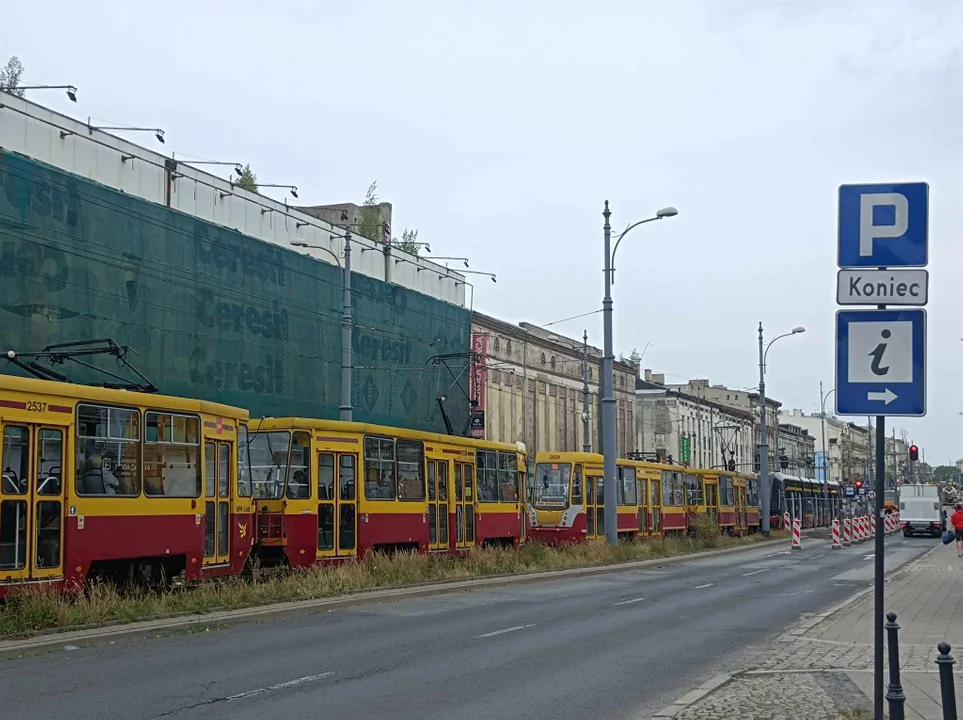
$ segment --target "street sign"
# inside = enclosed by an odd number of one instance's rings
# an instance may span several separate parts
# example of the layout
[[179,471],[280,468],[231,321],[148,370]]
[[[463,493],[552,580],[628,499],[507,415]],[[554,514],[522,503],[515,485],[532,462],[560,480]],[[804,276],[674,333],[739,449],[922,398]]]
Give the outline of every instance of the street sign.
[[895,267],[925,267],[928,261],[928,183],[905,183],[903,184],[843,185],[839,189],[838,232],[838,266],[842,268]]
[[842,269],[838,271],[837,296],[837,304],[842,305],[876,305],[880,304],[914,306],[925,306],[928,301],[928,271],[924,269],[864,270]]
[[845,497],[848,499],[853,499],[855,496],[855,487],[851,485],[845,486]]
[[866,495],[866,488],[864,487],[860,487],[859,492],[860,497],[865,497]]
[[926,313],[925,309],[903,309],[899,310],[837,310],[836,323],[836,407],[837,414],[918,417],[926,415],[925,351]]

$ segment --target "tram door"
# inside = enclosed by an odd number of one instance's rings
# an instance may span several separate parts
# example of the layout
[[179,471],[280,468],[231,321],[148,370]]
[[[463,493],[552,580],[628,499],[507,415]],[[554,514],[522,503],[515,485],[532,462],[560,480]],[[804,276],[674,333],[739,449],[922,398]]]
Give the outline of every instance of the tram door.
[[317,454],[318,474],[318,506],[317,510],[318,526],[318,557],[351,557],[357,555],[357,468],[358,456],[354,453],[322,452]]
[[449,516],[448,491],[448,471],[449,465],[447,461],[435,461],[429,460],[427,464],[428,496],[429,550],[438,551],[447,550],[449,546],[449,534],[448,530]]
[[747,524],[746,487],[742,485],[735,486],[736,500],[736,522],[735,531],[737,535],[746,535]]
[[467,463],[455,462],[454,467],[455,527],[455,548],[470,548],[475,541],[474,516],[474,490],[475,480],[474,465]]
[[207,441],[204,448],[205,472],[205,547],[203,565],[218,565],[230,562],[230,546],[231,524],[230,511],[231,501],[230,496],[231,470],[235,465],[233,460],[232,445],[226,442],[215,442]]
[[648,527],[648,515],[649,511],[648,496],[648,480],[643,478],[637,478],[637,496],[639,504],[638,509],[638,518],[639,536],[645,536],[649,534]]
[[3,441],[0,465],[3,469],[0,481],[0,581],[11,580],[56,578],[63,576],[63,517],[64,485],[63,481],[65,428],[22,423],[3,424]]
[[718,514],[719,492],[718,484],[716,480],[710,481],[707,479],[704,486],[705,493],[706,511],[708,517],[711,521],[713,525],[718,525]]
[[586,537],[590,539],[604,536],[605,531],[604,524],[604,478],[597,475],[592,475],[587,471],[585,479],[585,503],[586,525]]
[[649,531],[650,535],[658,536],[662,534],[661,523],[661,480],[657,478],[649,478]]

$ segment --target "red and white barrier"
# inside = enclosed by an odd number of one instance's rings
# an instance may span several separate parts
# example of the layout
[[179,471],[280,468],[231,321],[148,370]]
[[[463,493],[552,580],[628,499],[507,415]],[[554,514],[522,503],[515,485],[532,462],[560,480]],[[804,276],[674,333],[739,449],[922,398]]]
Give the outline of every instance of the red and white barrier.
[[869,517],[870,523],[870,538],[875,538],[877,531],[877,519],[875,514]]
[[833,519],[832,524],[832,549],[835,550],[842,548],[840,537],[839,519]]
[[865,541],[864,530],[864,525],[863,518],[864,517],[860,516],[855,519],[856,525],[856,543],[862,543]]
[[797,518],[793,520],[792,529],[792,542],[791,549],[796,550],[801,548],[801,520]]
[[850,518],[845,518],[843,521],[843,525],[842,542],[844,547],[849,547],[852,542],[852,523]]
[[792,526],[790,517],[790,513],[788,511],[783,513],[783,519],[782,530],[790,530]]

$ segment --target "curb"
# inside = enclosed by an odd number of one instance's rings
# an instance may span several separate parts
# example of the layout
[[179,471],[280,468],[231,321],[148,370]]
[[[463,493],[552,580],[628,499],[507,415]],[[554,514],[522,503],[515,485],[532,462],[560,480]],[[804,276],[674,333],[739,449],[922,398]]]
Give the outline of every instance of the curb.
[[654,715],[651,720],[665,720],[673,718],[691,705],[697,702],[716,690],[729,682],[734,676],[730,674],[721,674],[715,676],[698,687],[677,699],[673,704],[664,708]]
[[128,640],[155,637],[161,634],[213,626],[224,627],[252,622],[277,620],[371,604],[520,585],[563,579],[589,577],[678,564],[746,552],[785,541],[771,539],[740,546],[611,565],[525,573],[376,590],[330,598],[295,601],[244,609],[217,611],[204,614],[143,621],[70,631],[56,631],[22,640],[0,641],[0,660],[19,658],[69,645],[73,649]]
[[[717,675],[679,698],[653,716],[651,720],[667,720],[673,718],[687,708],[726,684],[738,675],[752,672],[749,668],[738,673]],[[873,585],[852,595],[843,601],[822,612],[802,620],[789,630],[778,636],[773,642],[790,642],[833,614],[845,608],[875,590]],[[884,582],[890,582],[910,571],[912,567],[920,563],[943,545],[936,545],[912,561],[884,576]]]

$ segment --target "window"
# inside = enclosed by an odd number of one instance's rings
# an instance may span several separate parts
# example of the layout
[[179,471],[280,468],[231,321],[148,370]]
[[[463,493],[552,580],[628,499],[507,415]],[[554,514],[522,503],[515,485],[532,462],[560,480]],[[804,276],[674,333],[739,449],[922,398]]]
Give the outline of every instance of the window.
[[506,343],[506,354],[510,357],[512,353],[512,347],[511,340],[507,340]]
[[686,486],[687,501],[688,505],[703,505],[703,476],[692,474],[686,474],[685,478]]
[[425,500],[425,470],[424,446],[422,442],[403,440],[397,440],[397,458],[398,496],[400,500]]
[[676,471],[672,473],[673,475],[673,488],[676,502],[676,506],[684,506],[685,488],[685,480],[682,472]]
[[326,453],[321,453],[318,457],[318,500],[330,500],[334,499],[334,455]]
[[240,424],[238,430],[238,496],[243,497],[250,497],[252,494],[252,480],[250,459],[248,431],[246,425]]
[[365,436],[364,442],[365,492],[365,497],[370,500],[393,500],[395,496],[395,444],[393,439],[371,436]]
[[147,411],[145,415],[144,472],[146,494],[150,496],[179,497],[197,497],[201,495],[202,485],[200,455],[200,422],[197,417],[184,415]]
[[[140,460],[140,414],[138,410],[88,405],[77,405],[77,456],[78,464],[76,486],[78,495],[105,495],[140,496],[142,471]],[[8,464],[4,459],[4,474]]]
[[726,506],[730,506],[734,505],[734,492],[733,479],[730,477],[720,476],[720,504]]
[[628,506],[634,506],[638,505],[638,498],[635,467],[619,467],[621,480],[619,490],[619,503]]
[[747,480],[747,504],[751,507],[759,507],[758,484],[758,480],[752,479]]
[[582,474],[583,466],[580,464],[576,464],[572,484],[572,505],[581,505],[583,501],[582,490]]
[[356,499],[355,455],[346,455],[340,455],[340,499],[345,500],[352,501]]
[[286,496],[291,499],[308,499],[311,495],[311,474],[310,433],[303,431],[296,431],[293,435],[286,487]]
[[290,433],[286,431],[258,432],[249,440],[249,457],[252,489],[254,499],[279,499],[283,494],[287,468],[290,439]]
[[495,451],[479,450],[476,454],[476,465],[478,498],[479,502],[498,502],[498,495],[499,475],[497,465],[498,459]]
[[683,507],[685,504],[685,480],[682,473],[677,471],[662,471],[662,505],[668,507]]
[[518,482],[517,454],[511,453],[498,452],[498,498],[500,502],[511,503],[517,503],[519,491]]
[[567,505],[569,486],[571,478],[572,467],[570,463],[538,463],[535,469],[534,503],[537,508],[561,508]]

